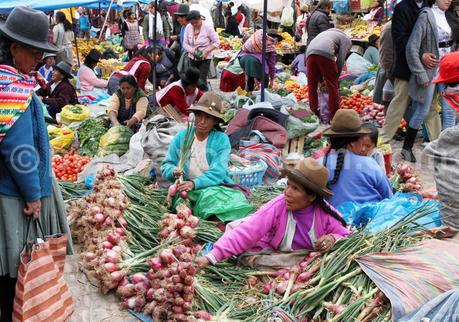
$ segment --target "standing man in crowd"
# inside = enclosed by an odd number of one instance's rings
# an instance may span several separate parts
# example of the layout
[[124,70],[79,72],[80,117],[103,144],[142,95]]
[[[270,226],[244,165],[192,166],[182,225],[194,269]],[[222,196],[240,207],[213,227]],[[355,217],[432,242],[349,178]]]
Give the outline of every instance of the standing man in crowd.
[[[409,81],[411,74],[406,57],[406,46],[419,14],[420,10],[428,4],[425,0],[404,0],[395,7],[392,22],[392,34],[394,49],[394,62],[391,75],[394,79],[394,97],[388,108],[380,136],[382,143],[389,143],[394,136],[405,113],[410,103],[410,99],[408,93]],[[426,126],[430,136],[436,139],[439,135],[441,130],[441,124],[439,115],[435,110],[434,113],[429,113],[425,121]]]
[[223,3],[217,1],[213,6],[211,10],[211,13],[215,28],[225,28],[225,20],[223,14]]
[[307,47],[314,38],[322,32],[329,29],[335,27],[331,21],[330,13],[332,8],[332,4],[330,0],[320,0],[318,4],[316,9],[312,12],[311,16],[306,20],[306,29],[308,37],[307,40]]

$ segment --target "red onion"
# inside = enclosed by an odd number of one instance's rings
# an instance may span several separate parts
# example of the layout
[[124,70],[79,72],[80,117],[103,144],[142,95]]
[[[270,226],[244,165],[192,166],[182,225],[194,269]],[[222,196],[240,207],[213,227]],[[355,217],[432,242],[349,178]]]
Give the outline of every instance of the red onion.
[[212,317],[210,313],[206,311],[200,310],[202,311],[197,311],[194,313],[194,317],[197,319],[201,319],[207,321],[211,321],[212,319]]
[[125,218],[123,217],[118,217],[117,220],[120,226],[123,227],[127,227],[128,224]]
[[135,283],[134,288],[136,292],[140,293],[144,293],[148,290],[149,286],[146,283],[142,281],[142,282]]
[[155,272],[156,272],[162,269],[163,267],[163,266],[160,259],[157,257],[156,257],[148,260],[148,263],[151,269]]
[[112,249],[113,247],[113,246],[109,241],[105,241],[102,243],[102,247],[105,249]]
[[94,214],[92,215],[96,215],[101,212],[101,208],[98,206],[94,206],[91,208],[91,212]]
[[151,302],[152,300],[153,302],[153,294],[155,290],[154,288],[149,288],[146,293],[146,299]]
[[151,287],[155,290],[161,288],[161,286],[159,282],[155,280],[153,281],[151,281]]
[[136,297],[129,297],[131,298],[127,298],[123,301],[123,305],[125,308],[134,309],[136,305]]
[[264,284],[262,289],[263,293],[268,294],[269,294],[272,288],[272,283],[270,282],[268,283],[266,283]]
[[96,221],[96,223],[100,224],[105,223],[103,222],[107,219],[106,218],[102,213],[96,213],[94,217]]
[[123,278],[118,285],[118,286],[122,287],[120,286],[125,286],[129,284],[129,280],[125,277],[123,277]]
[[282,277],[285,273],[289,272],[285,269],[279,269],[279,270],[275,272],[275,275],[280,277],[281,275]]
[[115,272],[111,272],[111,274],[110,274],[113,281],[120,282],[124,277],[124,273],[121,271],[113,271]]
[[113,271],[118,271],[119,269],[119,268],[116,264],[108,262],[110,263],[104,263],[104,268],[110,273],[115,272]]
[[193,285],[194,281],[194,277],[192,276],[186,276],[186,277],[183,281],[184,284],[188,286],[189,286]]
[[180,204],[177,208],[178,214],[180,214],[186,217],[188,217],[192,215],[191,209],[187,207],[186,204]]
[[142,282],[144,283],[148,283],[148,280],[144,274],[140,273],[136,273],[132,276],[132,280],[134,284],[136,284]]
[[185,302],[182,307],[184,312],[186,313],[192,310],[192,306],[191,302]]
[[250,287],[253,287],[251,288],[255,287],[258,282],[258,278],[254,276],[250,276],[247,280],[248,283]]
[[96,258],[96,254],[92,252],[86,252],[82,254],[83,258],[87,261],[91,261]]
[[175,314],[183,314],[184,312],[183,308],[181,307],[183,306],[174,306],[173,305],[172,310]]
[[184,285],[181,283],[176,283],[174,286],[174,291],[177,292],[182,292],[183,290]]
[[[193,299],[193,293],[184,293],[182,297],[183,297],[183,299],[187,302],[191,302]],[[185,288],[184,286],[184,292],[185,290],[186,286]]]
[[194,216],[190,216],[187,221],[188,225],[193,228],[197,227],[199,223],[199,218]]
[[165,292],[166,291],[162,288],[158,289],[156,289],[153,294],[153,298],[157,301],[160,302],[164,302]]
[[176,284],[181,282],[181,279],[179,275],[173,275],[172,277],[172,281],[175,285]]
[[180,235],[184,238],[194,238],[196,235],[195,231],[189,226],[185,226],[180,229]]
[[114,245],[118,245],[121,240],[121,236],[116,233],[112,232],[110,232],[107,236],[107,241]]
[[120,246],[116,245],[117,246],[113,246],[112,250],[118,253],[119,254],[121,254],[123,250],[122,249]]
[[121,237],[122,237],[126,236],[126,232],[123,228],[119,227],[115,229],[116,234],[117,234]]
[[187,273],[192,276],[196,275],[197,271],[196,267],[193,266],[189,266],[187,270]]
[[307,271],[298,275],[296,282],[297,281],[299,283],[303,283],[308,281],[312,278],[313,274],[311,274],[311,271]]
[[288,285],[288,281],[282,281],[277,285],[276,289],[276,293],[280,295],[284,294],[286,290]]
[[112,226],[114,222],[112,218],[110,217],[106,217],[105,222],[104,220],[104,225],[108,226]]
[[174,246],[173,251],[174,255],[178,257],[179,256],[184,253],[187,253],[188,251],[187,247],[186,247],[182,245],[179,245],[175,247]]
[[287,272],[283,274],[282,277],[284,280],[288,280],[290,278],[290,274],[291,273]]
[[164,249],[159,253],[159,257],[162,263],[165,264],[170,264],[174,262],[175,260],[173,253],[171,249]]
[[181,191],[180,193],[180,197],[185,200],[188,199],[188,192],[186,191]]
[[168,190],[168,195],[171,196],[175,196],[177,193],[177,186],[178,185],[174,184],[170,186]]
[[142,295],[138,295],[135,299],[135,304],[136,308],[139,308],[140,309],[144,307],[146,303],[145,297]]
[[109,205],[111,207],[115,207],[116,203],[116,199],[112,197],[108,198],[106,201],[107,205]]

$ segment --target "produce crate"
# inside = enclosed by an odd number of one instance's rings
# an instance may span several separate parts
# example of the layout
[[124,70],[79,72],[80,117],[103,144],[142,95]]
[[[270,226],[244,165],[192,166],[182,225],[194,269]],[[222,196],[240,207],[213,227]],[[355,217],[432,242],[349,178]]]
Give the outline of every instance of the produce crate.
[[230,169],[228,172],[234,183],[244,186],[251,189],[263,185],[263,178],[267,168],[267,166],[265,162],[261,160],[251,162],[250,166],[259,166],[255,169],[251,170],[247,170],[243,168],[235,170]]
[[284,165],[284,167],[290,170],[293,169],[300,160],[301,159],[290,160],[286,160],[287,156],[291,153],[297,153],[301,155],[303,155],[305,136],[300,136],[289,140],[282,150],[282,161]]

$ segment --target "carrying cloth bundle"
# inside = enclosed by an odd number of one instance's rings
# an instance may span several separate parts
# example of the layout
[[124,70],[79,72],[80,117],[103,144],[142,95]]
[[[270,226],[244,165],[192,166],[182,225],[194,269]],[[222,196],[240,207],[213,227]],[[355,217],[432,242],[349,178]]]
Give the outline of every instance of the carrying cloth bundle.
[[[67,321],[74,311],[72,296],[63,276],[67,246],[67,235],[44,236],[38,219],[36,223],[41,231],[44,242],[35,237],[33,243],[28,241],[21,255],[21,261],[18,272],[14,305],[13,322],[34,322]],[[27,240],[29,240],[31,229],[34,221],[30,220],[27,230]]]
[[439,295],[456,287],[459,283],[459,240],[441,240],[433,239],[423,241],[415,246],[402,249],[395,253],[377,253],[357,258],[356,260],[362,269],[389,299],[392,307],[392,320],[396,321],[415,310],[425,303]]
[[268,108],[255,108],[251,110],[243,108],[237,112],[234,118],[230,122],[226,131],[232,147],[238,147],[241,139],[248,138],[253,130],[257,130],[263,134],[276,148],[281,148],[288,142],[288,133],[286,129],[287,128],[288,116],[277,110]]
[[239,154],[242,158],[253,161],[262,160],[266,163],[268,167],[265,173],[269,176],[273,178],[277,178],[281,175],[280,171],[281,163],[281,151],[275,147],[269,144],[261,143],[257,143],[239,147]]

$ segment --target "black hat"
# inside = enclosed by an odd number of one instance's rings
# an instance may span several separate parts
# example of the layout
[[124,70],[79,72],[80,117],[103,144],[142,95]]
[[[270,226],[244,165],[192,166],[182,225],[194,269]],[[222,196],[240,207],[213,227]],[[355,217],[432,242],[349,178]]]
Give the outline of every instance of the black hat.
[[49,44],[48,39],[48,35],[49,23],[48,18],[44,13],[25,6],[17,6],[13,10],[9,15],[5,23],[0,26],[0,32],[10,39],[41,50],[51,53],[55,53],[59,51],[59,49],[53,45]]
[[94,62],[100,62],[98,61],[102,58],[102,54],[99,51],[95,49],[91,49],[91,50],[87,55],[87,57],[91,58]]
[[189,12],[186,18],[189,22],[189,20],[194,20],[201,19],[201,14],[200,12],[196,10],[193,10]]
[[200,73],[198,69],[194,67],[189,67],[182,76],[181,78],[182,82],[184,82],[191,85],[198,85],[200,77]]
[[379,38],[379,36],[375,34],[373,34],[368,37],[368,42],[370,45],[374,45],[374,44]]
[[190,10],[189,5],[185,4],[180,4],[178,8],[178,11],[173,15],[178,16],[187,16],[189,14]]
[[56,69],[60,71],[66,78],[71,79],[73,78],[73,75],[71,74],[72,68],[72,66],[68,63],[64,61],[62,61],[53,67]]
[[269,29],[267,33],[268,33],[269,36],[273,38],[277,38],[279,42],[283,40],[283,36],[279,35],[277,31],[278,30],[273,29]]

